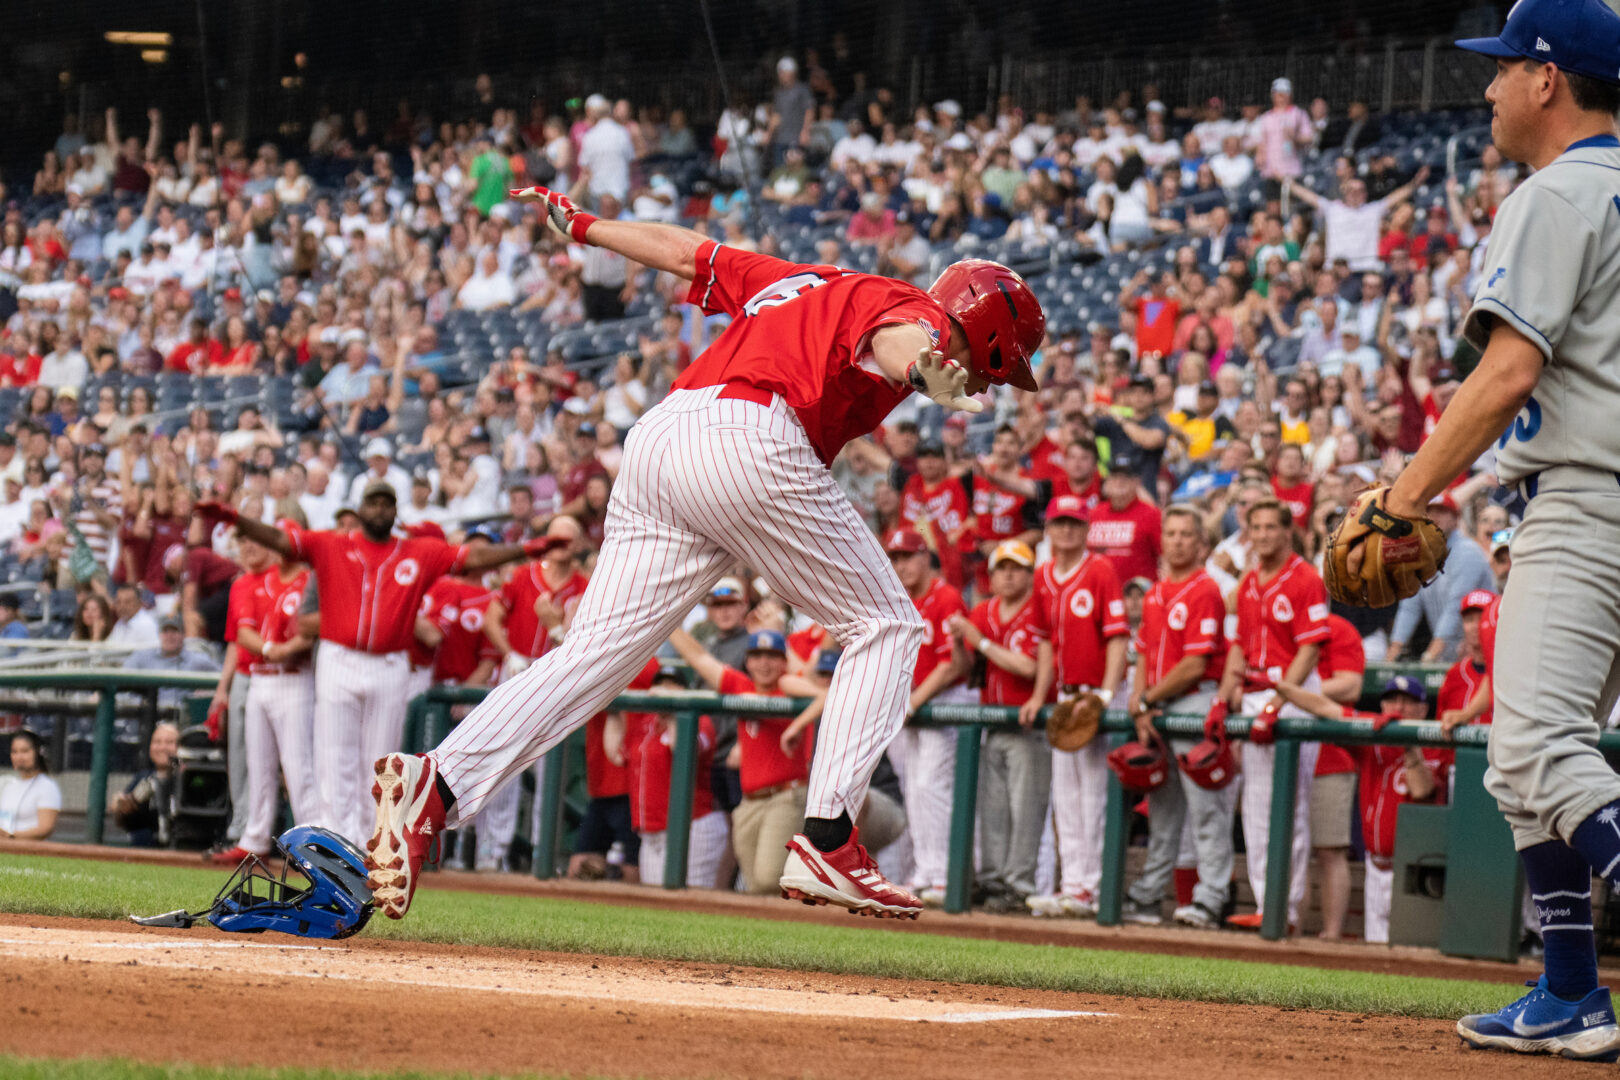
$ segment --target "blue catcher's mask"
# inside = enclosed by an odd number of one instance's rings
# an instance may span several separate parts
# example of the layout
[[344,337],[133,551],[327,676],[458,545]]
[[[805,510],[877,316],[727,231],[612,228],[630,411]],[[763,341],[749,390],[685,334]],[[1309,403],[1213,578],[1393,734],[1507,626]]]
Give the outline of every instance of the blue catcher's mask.
[[[300,825],[279,835],[275,844],[285,863],[280,878],[273,877],[257,855],[244,860],[216,897],[206,916],[220,930],[242,932],[280,931],[302,937],[340,939],[360,931],[373,913],[364,857],[353,844],[330,830]],[[307,887],[288,877],[295,871],[308,880]]]

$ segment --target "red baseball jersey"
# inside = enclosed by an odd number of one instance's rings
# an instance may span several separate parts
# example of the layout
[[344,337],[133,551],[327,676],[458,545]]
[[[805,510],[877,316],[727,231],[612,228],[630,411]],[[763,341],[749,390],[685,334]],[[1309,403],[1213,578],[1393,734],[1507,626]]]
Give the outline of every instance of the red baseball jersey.
[[1102,502],[1100,489],[1101,475],[1095,472],[1085,485],[1076,486],[1065,473],[1052,478],[1052,495],[1054,499],[1063,495],[1072,495],[1080,498],[1089,515]]
[[1285,488],[1274,475],[1270,481],[1277,499],[1289,509],[1295,526],[1308,525],[1314,497],[1314,485],[1306,481]]
[[[748,717],[738,719],[737,740],[740,754],[739,777],[741,791],[745,796],[756,791],[797,780],[807,782],[813,753],[814,727],[801,740],[797,753],[790,755],[783,752],[780,743],[781,734],[792,724],[792,718]],[[745,673],[727,667],[722,674],[719,692],[723,694],[760,694],[766,696],[784,696],[782,690],[762,691]]]
[[1027,474],[1034,479],[1055,482],[1061,479],[1066,480],[1064,469],[1065,449],[1056,445],[1048,436],[1044,435],[1028,452],[1030,463]]
[[488,642],[484,632],[485,614],[496,595],[481,584],[449,577],[436,581],[427,592],[432,604],[426,617],[434,621],[444,635],[436,653],[433,679],[437,682],[463,682],[473,675],[485,653]]
[[913,677],[913,689],[920,685],[937,666],[950,663],[952,653],[952,638],[946,622],[952,614],[967,614],[967,609],[959,591],[941,579],[934,578],[921,598],[913,600],[924,621],[923,641]]
[[1237,600],[1238,642],[1244,653],[1247,690],[1271,689],[1279,681],[1303,645],[1324,645],[1330,637],[1328,596],[1319,574],[1298,555],[1290,553],[1281,570],[1262,582],[1258,565],[1245,573],[1239,584]]
[[984,476],[974,476],[971,506],[974,519],[974,536],[979,541],[1008,539],[1026,531],[1025,510],[1027,498],[1003,488]]
[[[628,773],[626,765],[613,763],[608,757],[604,745],[604,735],[607,719],[607,713],[598,713],[586,722],[586,749],[585,758],[587,793],[590,798],[608,798],[626,795],[628,791]],[[629,746],[627,729],[625,748]]]
[[[900,520],[903,525],[915,529],[923,520],[931,523],[939,533],[944,534],[962,529],[969,519],[970,510],[968,498],[960,480],[954,477],[947,477],[936,485],[928,486],[919,474],[913,473],[907,480],[901,493]],[[972,548],[971,531],[964,531],[959,545],[964,551]]]
[[1141,576],[1151,581],[1158,578],[1161,547],[1161,513],[1157,507],[1139,498],[1122,510],[1116,510],[1104,500],[1092,510],[1086,545],[1094,553],[1108,557],[1122,581]]
[[943,308],[924,291],[904,281],[856,273],[831,266],[798,264],[709,242],[697,249],[695,274],[686,299],[711,314],[728,313],[735,320],[673,384],[673,389],[693,389],[736,382],[779,394],[796,414],[817,454],[828,465],[849,440],[869,434],[910,391],[909,384],[894,385],[880,372],[871,356],[871,336],[884,325],[906,323],[920,326],[938,347],[945,348],[952,326]]
[[1119,576],[1110,559],[1088,552],[1067,574],[1060,577],[1052,560],[1038,568],[1035,576],[1034,599],[1054,645],[1056,686],[1100,687],[1105,673],[1105,647],[1107,640],[1129,633]]
[[[1487,670],[1485,664],[1463,659],[1453,664],[1446,674],[1437,696],[1436,717],[1442,716],[1446,711],[1463,708],[1471,701],[1485,679]],[[1488,708],[1475,723],[1491,724],[1492,710]]]
[[[818,624],[812,624],[805,629],[788,635],[787,642],[790,654],[801,660],[808,660],[828,642],[829,638],[826,629]],[[832,644],[836,649],[836,641]]]
[[[1348,750],[1360,769],[1359,800],[1361,809],[1363,842],[1368,855],[1385,859],[1393,857],[1398,810],[1400,803],[1411,802],[1405,778],[1405,748],[1387,746],[1355,746]],[[1425,804],[1436,804],[1445,802],[1453,751],[1425,746],[1420,752],[1425,763],[1434,774],[1437,792]],[[1345,719],[1379,719],[1376,713],[1346,712]]]
[[[630,798],[633,829],[640,831],[639,806],[641,799],[643,744],[650,730],[657,727],[657,715],[648,713],[625,712],[624,753],[627,792]],[[645,691],[651,688],[662,665],[659,659],[655,656],[650,658],[629,684],[627,689]],[[663,815],[667,815],[667,776],[664,781],[665,794]],[[707,788],[706,774],[700,774],[698,786]]]
[[531,659],[538,659],[552,647],[549,631],[534,611],[538,599],[547,599],[560,609],[583,595],[589,579],[576,571],[555,589],[547,582],[539,560],[519,565],[500,590],[500,597],[507,613],[505,628],[510,646],[516,652]]
[[460,571],[468,550],[433,538],[391,538],[378,544],[359,531],[349,533],[295,530],[289,533],[293,556],[310,565],[318,581],[321,599],[321,639],[364,652],[382,654],[407,650],[414,635],[414,617],[428,588],[443,575]]
[[[631,793],[632,827],[639,833],[663,832],[667,826],[675,734],[675,725],[662,723],[659,717],[647,714],[651,721],[640,728],[640,736],[634,754],[635,770]],[[716,733],[710,717],[703,716],[699,718],[698,755],[691,816],[695,820],[713,812],[713,796],[708,782],[716,743]]]
[[[259,607],[252,625],[266,644],[288,642],[298,635],[297,619],[310,574],[307,569],[301,569],[291,579],[283,580],[280,568],[273,567],[260,575]],[[307,652],[292,661],[279,663],[268,663],[261,657],[253,657],[252,674],[301,672],[308,667],[312,655]],[[240,625],[245,627],[250,624],[245,618]]]
[[[1330,613],[1328,621],[1330,636],[1322,648],[1317,670],[1320,679],[1325,680],[1342,671],[1352,670],[1360,674],[1365,672],[1366,662],[1365,651],[1361,637],[1352,624],[1341,616]],[[1314,775],[1323,776],[1355,772],[1355,761],[1343,747],[1328,743],[1322,743]]]
[[[970,620],[991,642],[1023,655],[1035,658],[1040,642],[1048,638],[1048,630],[1032,594],[1009,616],[1000,597],[993,597],[977,605],[970,614]],[[985,679],[980,695],[982,704],[1021,706],[1029,700],[1034,690],[1034,680],[1024,678],[1000,667],[992,660],[985,658]]]
[[245,572],[238,575],[231,584],[227,602],[227,613],[224,637],[226,642],[236,648],[238,670],[248,671],[256,657],[236,644],[238,627],[245,624],[257,628],[260,613],[266,602],[264,573],[249,574]]
[[1157,684],[1187,655],[1207,658],[1202,679],[1219,679],[1223,672],[1227,648],[1224,633],[1225,605],[1219,587],[1201,566],[1182,581],[1159,579],[1144,597],[1141,621],[1136,640],[1147,688]]

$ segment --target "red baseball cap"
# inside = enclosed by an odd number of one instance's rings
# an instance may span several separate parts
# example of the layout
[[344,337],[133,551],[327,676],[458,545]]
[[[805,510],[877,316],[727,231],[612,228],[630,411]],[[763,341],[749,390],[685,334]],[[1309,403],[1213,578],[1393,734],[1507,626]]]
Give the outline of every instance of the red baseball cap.
[[232,301],[240,301],[242,297],[240,289],[235,287],[229,287],[224,292],[224,299]]
[[1085,523],[1089,522],[1089,516],[1084,501],[1078,496],[1071,494],[1065,494],[1053,498],[1048,504],[1045,517],[1048,522],[1067,518]]
[[897,552],[908,553],[922,553],[927,551],[927,546],[922,536],[914,530],[902,528],[889,533],[885,540],[885,551],[892,554]]
[[1460,604],[1460,613],[1488,608],[1497,597],[1497,594],[1485,589],[1475,589],[1465,595]]

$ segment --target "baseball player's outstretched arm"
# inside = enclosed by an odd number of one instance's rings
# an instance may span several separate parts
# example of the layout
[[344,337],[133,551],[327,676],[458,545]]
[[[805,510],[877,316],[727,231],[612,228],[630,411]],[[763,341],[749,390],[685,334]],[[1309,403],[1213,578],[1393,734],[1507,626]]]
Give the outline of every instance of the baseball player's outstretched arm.
[[1545,364],[1541,350],[1509,324],[1498,320],[1492,331],[1480,364],[1457,391],[1431,434],[1393,485],[1385,504],[1390,513],[1410,517],[1422,517],[1431,499],[1484,452],[1510,424],[1533,392]]
[[549,538],[540,538],[527,543],[483,545],[467,553],[462,569],[469,574],[475,574],[494,569],[506,564],[538,556],[550,547]]
[[709,239],[694,231],[676,226],[646,222],[629,222],[601,219],[580,209],[566,195],[541,187],[530,187],[509,192],[510,197],[519,201],[539,204],[544,208],[551,226],[577,242],[602,247],[620,254],[630,261],[689,280],[696,275],[695,257],[699,248]]
[[196,504],[196,512],[202,519],[223,521],[235,527],[239,534],[285,556],[291,556],[293,552],[290,538],[280,529],[246,517],[239,517],[232,508],[218,503],[205,501]]

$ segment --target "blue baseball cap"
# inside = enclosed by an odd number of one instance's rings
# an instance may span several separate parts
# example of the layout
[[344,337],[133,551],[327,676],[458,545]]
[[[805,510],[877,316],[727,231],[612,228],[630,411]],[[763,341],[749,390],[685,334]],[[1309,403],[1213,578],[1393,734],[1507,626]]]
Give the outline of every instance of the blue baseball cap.
[[1509,11],[1503,30],[1497,37],[1462,39],[1454,43],[1462,49],[1501,59],[1520,58],[1553,63],[1560,69],[1610,84],[1620,84],[1620,17],[1601,0],[1518,0]]
[[779,632],[768,630],[761,630],[749,635],[747,652],[773,652],[785,655],[786,651],[786,644],[784,636]]
[[1410,697],[1419,702],[1426,702],[1427,698],[1425,687],[1421,681],[1415,677],[1408,675],[1397,675],[1387,681],[1380,696],[1381,699],[1392,694],[1402,694]]
[[833,674],[841,656],[841,651],[823,651],[818,658],[816,669],[817,674]]

